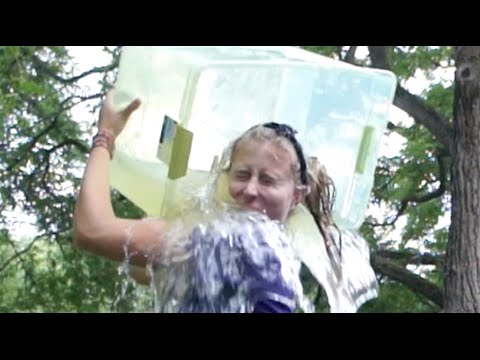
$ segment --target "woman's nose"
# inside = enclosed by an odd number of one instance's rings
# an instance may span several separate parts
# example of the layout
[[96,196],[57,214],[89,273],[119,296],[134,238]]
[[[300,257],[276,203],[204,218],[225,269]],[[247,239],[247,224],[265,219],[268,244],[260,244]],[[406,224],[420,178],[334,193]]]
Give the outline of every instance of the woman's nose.
[[251,196],[252,197],[256,197],[258,194],[258,184],[256,180],[252,177],[248,182],[244,190],[245,195]]

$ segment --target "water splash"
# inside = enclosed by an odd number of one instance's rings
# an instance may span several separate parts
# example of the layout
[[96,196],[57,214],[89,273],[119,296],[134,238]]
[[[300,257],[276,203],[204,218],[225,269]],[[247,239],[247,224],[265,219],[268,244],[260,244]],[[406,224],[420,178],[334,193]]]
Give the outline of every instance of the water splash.
[[264,299],[274,300],[292,308],[298,306],[305,312],[313,312],[313,307],[305,297],[299,277],[300,261],[296,257],[289,239],[286,235],[282,225],[261,214],[242,210],[223,204],[206,208],[205,201],[196,213],[187,220],[178,220],[172,227],[166,237],[164,249],[161,256],[152,263],[152,270],[155,293],[155,312],[226,312],[231,313],[252,312],[257,301]]
[[[163,239],[161,253],[153,248],[147,270],[152,280],[151,289],[154,295],[153,311],[160,312],[252,312],[256,300],[262,296],[298,307],[304,312],[314,312],[314,307],[304,295],[299,277],[300,259],[305,263],[327,294],[331,312],[354,312],[365,302],[378,296],[378,285],[372,268],[369,263],[369,249],[365,241],[357,234],[342,231],[341,277],[337,277],[313,219],[308,220],[311,215],[298,217],[301,221],[290,221],[291,229],[275,221],[270,220],[266,215],[242,210],[230,202],[224,202],[227,192],[225,188],[226,180],[224,170],[228,168],[231,146],[225,150],[220,161],[212,169],[209,181],[197,194],[187,194],[189,199],[176,220],[172,222],[169,230]],[[134,254],[128,254],[128,245],[132,240],[131,229],[126,229],[127,241],[125,248],[126,259],[118,270],[125,278],[119,299],[126,298],[132,281],[129,275],[129,258]],[[218,190],[223,188],[223,194],[220,202]]]
[[[125,259],[117,266],[118,279],[116,286],[118,293],[111,307],[111,312],[117,313],[130,312],[148,313],[153,312],[153,303],[150,289],[137,283],[137,282],[131,274],[134,269],[130,259],[136,254],[129,251],[131,242],[133,241],[133,229],[135,225],[133,224],[125,229],[126,240],[124,246]],[[141,221],[146,222],[154,220],[153,218],[145,218]]]
[[322,243],[315,241],[317,247],[308,247],[299,240],[306,238],[261,214],[247,211],[225,204],[206,199],[198,201],[196,210],[190,210],[189,215],[173,222],[165,238],[162,254],[155,250],[147,267],[151,280],[150,289],[136,285],[130,274],[130,259],[132,255],[127,250],[132,239],[132,228],[126,229],[127,239],[125,247],[126,260],[117,268],[120,276],[120,290],[114,306],[114,312],[123,311],[126,302],[132,304],[135,312],[252,312],[255,301],[255,296],[261,289],[255,289],[255,282],[260,280],[267,284],[275,284],[292,289],[289,299],[294,299],[295,305],[304,312],[315,312],[314,305],[304,296],[299,277],[300,255],[324,289],[328,298],[330,312],[336,313],[355,312],[364,303],[378,296],[378,284],[373,270],[370,265],[368,244],[356,233],[342,231],[341,279],[337,278]]
[[379,288],[375,273],[370,264],[370,252],[367,242],[357,232],[351,231],[342,231],[342,257],[341,262],[342,276],[341,281],[337,285],[335,294],[330,301],[331,305],[331,312],[356,312],[358,308],[366,302],[377,297],[379,292]]

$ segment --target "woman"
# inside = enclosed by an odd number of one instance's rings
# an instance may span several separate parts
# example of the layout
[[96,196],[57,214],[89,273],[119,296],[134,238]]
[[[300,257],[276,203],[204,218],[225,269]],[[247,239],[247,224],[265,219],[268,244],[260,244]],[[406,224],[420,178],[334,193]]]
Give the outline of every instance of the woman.
[[[264,213],[271,219],[284,224],[290,214],[300,203],[305,203],[311,212],[324,239],[328,253],[334,260],[339,253],[329,229],[334,226],[331,215],[333,200],[333,185],[322,167],[313,159],[306,160],[301,147],[295,137],[294,130],[288,126],[274,123],[268,123],[250,129],[234,142],[225,170],[228,176],[228,193],[238,206],[246,210]],[[122,262],[128,252],[130,264],[145,268],[153,251],[157,254],[161,254],[166,241],[165,237],[169,229],[169,223],[160,219],[147,221],[116,218],[111,204],[109,184],[109,163],[114,154],[114,141],[122,130],[132,112],[140,106],[140,100],[134,100],[124,111],[116,112],[112,105],[113,92],[109,91],[100,113],[98,125],[99,132],[94,138],[90,155],[85,171],[74,214],[75,241],[78,246],[95,254]],[[285,288],[285,282],[265,285],[269,293],[274,292],[281,296],[257,299],[254,312],[293,312],[292,304],[278,299],[291,296],[291,289]],[[250,266],[251,277],[256,277],[261,271],[257,268]],[[125,241],[125,231],[129,231],[129,240]]]

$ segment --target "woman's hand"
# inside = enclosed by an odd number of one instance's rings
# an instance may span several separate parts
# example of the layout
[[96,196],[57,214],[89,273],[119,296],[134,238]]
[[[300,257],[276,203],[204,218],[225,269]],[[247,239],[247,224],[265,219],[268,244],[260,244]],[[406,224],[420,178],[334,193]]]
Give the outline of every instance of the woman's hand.
[[113,103],[114,90],[110,90],[107,94],[99,115],[98,128],[99,131],[107,131],[115,138],[120,134],[129,118],[132,113],[141,106],[141,102],[138,98],[132,102],[124,109],[120,111],[115,111]]

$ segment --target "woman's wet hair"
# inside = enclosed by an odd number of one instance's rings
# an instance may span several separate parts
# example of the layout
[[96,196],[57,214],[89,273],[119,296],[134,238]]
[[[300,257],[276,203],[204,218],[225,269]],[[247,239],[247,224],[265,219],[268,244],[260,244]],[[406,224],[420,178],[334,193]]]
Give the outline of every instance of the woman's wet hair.
[[306,162],[302,148],[300,144],[297,140],[295,136],[297,132],[291,127],[285,124],[280,124],[271,122],[261,125],[264,127],[269,128],[274,130],[277,136],[286,138],[290,142],[294,149],[298,159],[300,167],[300,179],[302,184],[308,186],[307,167]]
[[[321,164],[317,158],[309,156],[307,164],[309,183],[309,192],[305,195],[304,203],[314,218],[318,228],[324,240],[326,249],[338,278],[341,277],[341,252],[342,242],[341,233],[333,218],[333,207],[336,195],[336,190],[333,181],[328,175],[325,167]],[[338,232],[338,241],[334,240],[333,231]]]

